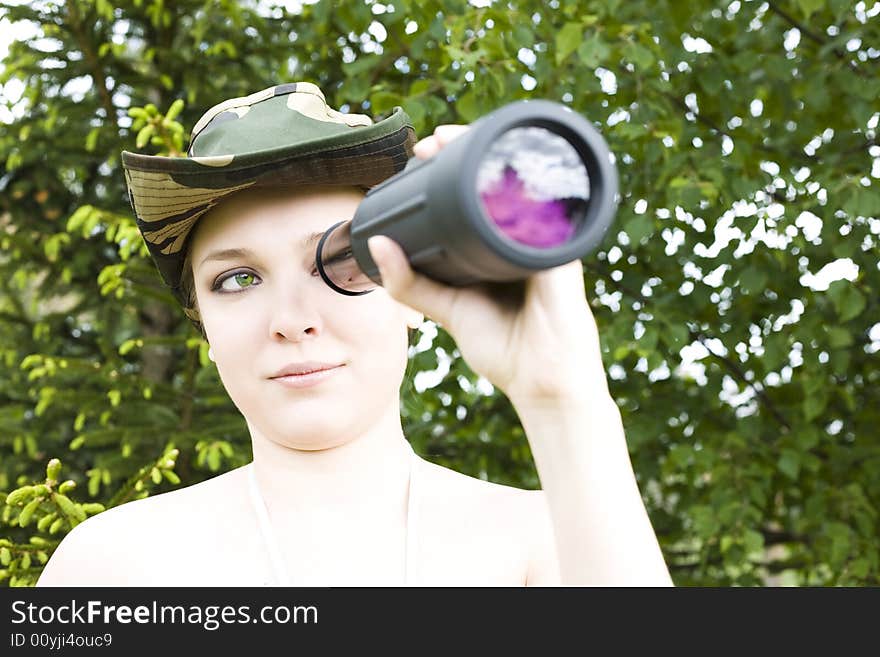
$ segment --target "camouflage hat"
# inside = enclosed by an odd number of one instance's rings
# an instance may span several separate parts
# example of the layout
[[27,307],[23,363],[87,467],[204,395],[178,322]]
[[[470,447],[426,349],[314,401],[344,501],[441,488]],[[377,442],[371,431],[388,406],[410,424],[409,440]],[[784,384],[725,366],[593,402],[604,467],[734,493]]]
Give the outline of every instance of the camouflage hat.
[[199,119],[192,131],[187,157],[152,156],[123,151],[122,162],[135,220],[161,275],[192,321],[197,319],[180,287],[188,239],[198,219],[227,195],[252,186],[348,185],[370,188],[401,170],[413,153],[415,131],[407,114],[396,106],[389,117],[375,123],[367,115],[342,113],[329,107],[320,89],[312,83],[299,82],[277,85],[245,97],[230,99],[211,108]]

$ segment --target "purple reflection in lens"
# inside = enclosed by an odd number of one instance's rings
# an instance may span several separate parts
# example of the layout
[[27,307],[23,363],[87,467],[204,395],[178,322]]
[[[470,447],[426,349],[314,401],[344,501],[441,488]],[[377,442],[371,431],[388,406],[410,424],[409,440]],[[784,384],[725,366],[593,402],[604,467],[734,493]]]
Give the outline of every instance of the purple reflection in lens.
[[531,197],[525,189],[525,185],[514,168],[508,165],[504,170],[503,176],[487,190],[481,191],[481,198],[487,213],[506,236],[520,243],[539,248],[557,246],[565,242],[573,235],[575,228],[569,216],[565,200],[537,200]]

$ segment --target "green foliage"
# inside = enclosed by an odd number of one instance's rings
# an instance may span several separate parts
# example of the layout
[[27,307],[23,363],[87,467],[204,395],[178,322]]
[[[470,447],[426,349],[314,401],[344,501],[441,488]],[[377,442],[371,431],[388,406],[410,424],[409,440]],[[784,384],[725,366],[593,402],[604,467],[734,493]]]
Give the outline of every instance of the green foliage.
[[[0,144],[0,490],[9,491],[0,510],[0,576],[11,585],[31,586],[54,546],[83,517],[143,495],[197,482],[251,460],[248,432],[206,356],[206,348],[162,284],[133,223],[119,162],[121,149],[180,155],[187,147],[184,129],[218,101],[291,80],[315,81],[336,107],[381,115],[402,104],[423,137],[440,124],[470,121],[510,101],[532,97],[561,100],[593,121],[608,139],[621,175],[621,204],[616,227],[584,265],[613,395],[621,408],[634,467],[676,583],[684,585],[880,585],[880,486],[877,245],[880,209],[878,5],[846,1],[624,3],[617,0],[510,0],[469,4],[463,0],[319,1],[296,13],[270,3],[81,0],[40,6],[0,3],[0,17],[34,22],[39,38],[13,41],[0,71],[7,106]],[[401,409],[406,433],[425,457],[476,476],[530,489],[540,486],[516,412],[502,394],[486,391],[442,330],[411,348],[413,374],[449,368],[436,386],[421,391],[405,381]],[[824,288],[808,277],[839,258],[849,258],[859,271]],[[52,457],[62,458],[72,486],[56,471],[42,473]]]

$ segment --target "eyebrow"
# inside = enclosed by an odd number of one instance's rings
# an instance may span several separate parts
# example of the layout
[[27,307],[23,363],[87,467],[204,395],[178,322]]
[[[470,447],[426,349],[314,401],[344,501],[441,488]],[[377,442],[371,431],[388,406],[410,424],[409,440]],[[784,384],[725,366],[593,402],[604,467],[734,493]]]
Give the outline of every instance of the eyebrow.
[[[199,267],[210,261],[221,261],[240,258],[251,257],[255,255],[251,250],[244,248],[230,248],[211,251],[201,262]],[[300,243],[303,248],[306,249],[314,247],[324,234],[324,232],[311,232]]]

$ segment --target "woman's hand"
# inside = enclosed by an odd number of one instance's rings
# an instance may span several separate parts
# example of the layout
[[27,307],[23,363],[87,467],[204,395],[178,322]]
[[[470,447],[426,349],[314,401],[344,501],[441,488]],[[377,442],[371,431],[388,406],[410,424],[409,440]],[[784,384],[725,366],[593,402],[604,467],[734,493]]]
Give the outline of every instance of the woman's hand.
[[[380,271],[384,287],[393,298],[438,322],[453,338],[470,368],[506,393],[514,404],[584,403],[597,395],[609,396],[596,324],[585,295],[582,264],[579,260],[533,274],[521,283],[487,283],[461,287],[448,286],[413,271],[402,248],[390,238],[377,236],[369,240],[370,251]],[[448,143],[469,128],[461,125],[442,125],[430,136],[415,144],[415,156],[425,159],[433,156]]]

